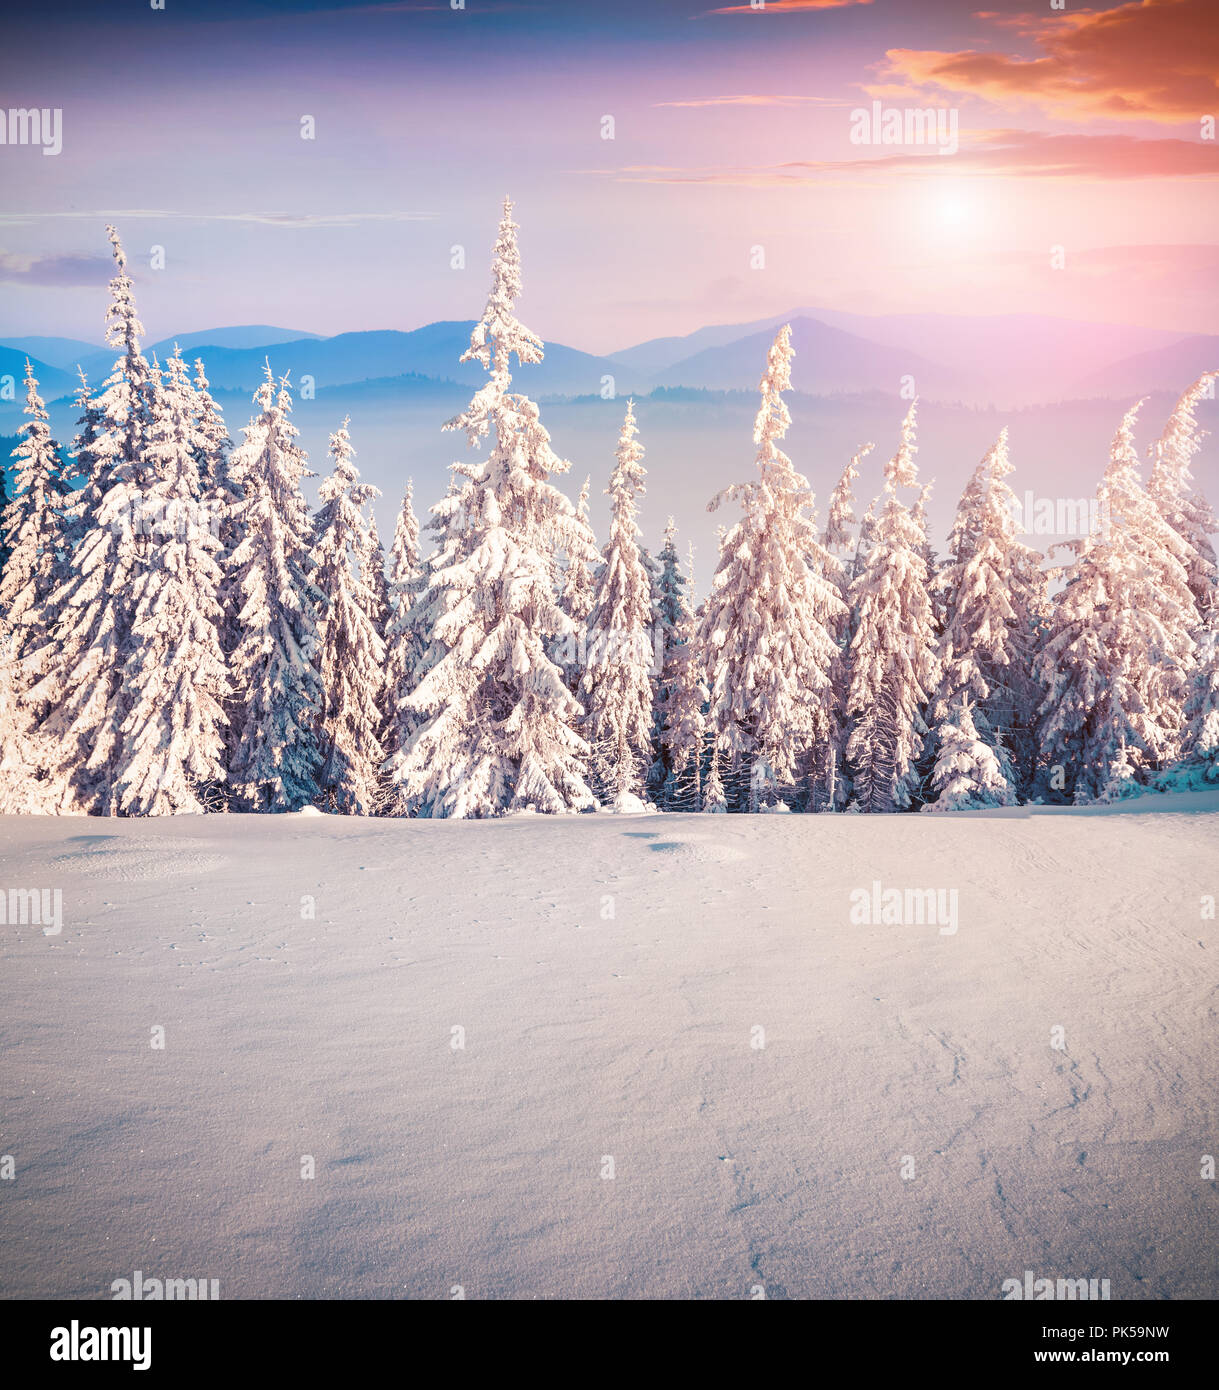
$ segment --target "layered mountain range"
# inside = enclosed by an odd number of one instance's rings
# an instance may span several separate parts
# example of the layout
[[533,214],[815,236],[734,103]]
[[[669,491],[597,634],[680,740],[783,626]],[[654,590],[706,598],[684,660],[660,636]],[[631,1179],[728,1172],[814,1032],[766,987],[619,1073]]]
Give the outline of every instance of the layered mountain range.
[[[811,396],[872,393],[1009,408],[1091,398],[1123,399],[1151,391],[1176,390],[1219,361],[1219,336],[1024,315],[965,318],[931,314],[873,317],[797,307],[789,313],[751,322],[707,327],[684,336],[653,339],[604,356],[548,341],[544,363],[513,371],[521,390],[540,399],[650,393],[656,390],[754,391],[776,326],[790,321],[794,346],[793,389]],[[148,352],[163,360],[178,345],[189,358],[201,356],[214,389],[252,392],[269,362],[276,375],[287,373],[298,387],[310,377],[315,391],[377,382],[379,395],[419,395],[447,385],[474,386],[484,376],[478,364],[458,361],[469,342],[470,321],[440,321],[407,331],[377,330],[326,336],[263,325],[245,325],[181,334],[148,345]],[[99,344],[54,337],[0,337],[0,375],[20,379],[28,355],[48,401],[72,394],[78,384],[78,367],[96,387],[114,367],[115,351]],[[0,402],[0,409],[20,406],[20,399]]]

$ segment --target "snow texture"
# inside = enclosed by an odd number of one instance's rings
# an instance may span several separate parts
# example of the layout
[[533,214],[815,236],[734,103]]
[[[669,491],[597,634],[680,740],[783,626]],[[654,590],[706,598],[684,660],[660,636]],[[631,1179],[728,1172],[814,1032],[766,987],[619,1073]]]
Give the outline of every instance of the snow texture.
[[[1219,1207],[1198,1163],[1215,1145],[1213,921],[1199,921],[1199,895],[1214,891],[1217,791],[1083,810],[869,817],[539,816],[475,822],[230,815],[130,820],[6,818],[1,829],[6,882],[62,888],[63,932],[10,924],[0,939],[3,1149],[15,1157],[15,1180],[4,1183],[0,1296],[109,1298],[113,1280],[146,1275],[219,1279],[221,1297],[449,1298],[458,1284],[469,1298],[747,1298],[759,1283],[768,1296],[991,1299],[1022,1274],[1110,1279],[1113,1300],[1219,1297]],[[959,889],[959,927],[850,923],[850,894],[890,885]]]

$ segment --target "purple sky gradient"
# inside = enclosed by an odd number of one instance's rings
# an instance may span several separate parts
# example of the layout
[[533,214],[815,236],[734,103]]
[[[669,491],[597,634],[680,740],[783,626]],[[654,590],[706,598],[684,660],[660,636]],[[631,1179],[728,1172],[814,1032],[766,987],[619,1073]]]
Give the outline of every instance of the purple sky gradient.
[[[997,18],[975,18],[972,4],[889,0],[800,13],[713,15],[709,4],[520,4],[309,6],[169,3],[166,11],[68,5],[63,24],[20,19],[4,59],[4,103],[63,107],[64,152],[51,159],[32,147],[0,146],[0,335],[61,334],[99,342],[106,280],[104,221],[116,219],[128,249],[150,338],[236,323],[272,323],[326,334],[478,316],[485,298],[489,250],[504,193],[515,198],[524,264],[523,319],[541,335],[598,353],[717,322],[747,321],[807,304],[857,312],[1046,313],[1207,333],[1219,322],[1219,142],[1200,139],[1206,84],[1189,66],[1214,49],[1219,16],[1200,0],[1095,7],[1117,14],[1105,30],[1074,16],[1018,20],[1026,5],[1000,5]],[[962,146],[957,156],[851,144],[851,109],[872,104],[872,87],[889,106],[944,104],[958,109]],[[1063,96],[1052,45],[1068,42],[1082,95]],[[1140,93],[1130,119],[1114,119],[1105,103],[1127,82]],[[301,115],[316,118],[317,140],[300,139]],[[452,245],[465,246],[466,270],[449,269]],[[166,269],[148,268],[153,245],[165,247]],[[1050,269],[1051,246],[1065,248],[1066,270]],[[1200,97],[1191,117],[1169,91]],[[1134,24],[1159,24],[1159,50]],[[601,139],[602,116],[615,118],[615,140]],[[761,245],[766,269],[750,269],[751,248]]]

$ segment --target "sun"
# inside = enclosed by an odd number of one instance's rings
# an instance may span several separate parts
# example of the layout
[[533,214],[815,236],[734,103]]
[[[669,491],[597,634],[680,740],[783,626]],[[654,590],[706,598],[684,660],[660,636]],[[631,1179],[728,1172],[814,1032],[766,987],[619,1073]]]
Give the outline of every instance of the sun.
[[972,200],[963,192],[955,190],[938,194],[934,206],[935,220],[942,229],[963,230],[976,222],[976,208]]
[[965,178],[944,175],[930,180],[917,190],[918,218],[923,236],[935,245],[958,248],[965,243],[974,243],[995,230],[992,223],[993,204],[986,198],[984,188],[975,181]]

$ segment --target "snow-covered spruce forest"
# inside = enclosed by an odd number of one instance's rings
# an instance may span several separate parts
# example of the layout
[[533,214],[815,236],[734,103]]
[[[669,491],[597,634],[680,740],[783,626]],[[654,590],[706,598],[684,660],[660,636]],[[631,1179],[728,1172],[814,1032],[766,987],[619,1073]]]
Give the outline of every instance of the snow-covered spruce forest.
[[861,508],[855,494],[870,443],[861,445],[818,515],[808,482],[783,451],[792,350],[788,328],[779,329],[762,369],[754,473],[709,502],[726,516],[709,594],[699,605],[672,521],[656,554],[643,547],[635,510],[646,483],[644,442],[628,401],[609,481],[611,527],[603,545],[588,524],[588,482],[574,505],[553,480],[572,466],[553,452],[536,403],[512,390],[512,364],[541,362],[544,344],[514,316],[522,275],[509,201],[493,252],[491,292],[463,359],[483,366],[487,380],[446,429],[465,435],[470,450],[421,529],[408,483],[387,557],[368,508],[378,490],[360,482],[350,421],[337,422],[314,515],[300,486],[312,473],[291,421],[291,384],[268,371],[236,444],[209,390],[203,361],[149,360],[118,232],[106,334],[119,359],[99,388],[82,378],[67,471],[32,372],[0,550],[0,812],[123,815],[316,809],[350,815],[469,817],[596,810],[882,812],[1110,802],[1147,789],[1209,785],[1219,779],[1219,674],[1214,516],[1192,483],[1199,401],[1213,396],[1214,372],[1185,390],[1143,467],[1132,442],[1137,403],[1117,425],[1107,465],[1097,460],[1097,527],[1048,557],[1023,544],[1004,431],[965,486],[943,556],[929,541],[912,403],[877,496]]

